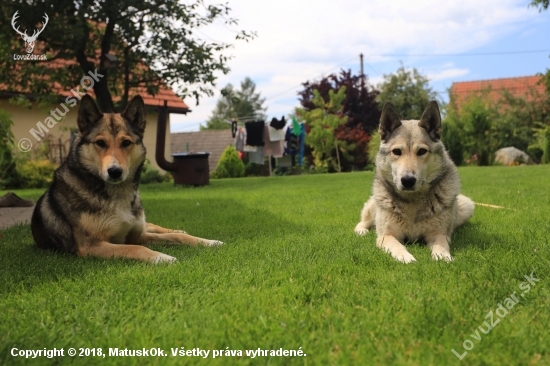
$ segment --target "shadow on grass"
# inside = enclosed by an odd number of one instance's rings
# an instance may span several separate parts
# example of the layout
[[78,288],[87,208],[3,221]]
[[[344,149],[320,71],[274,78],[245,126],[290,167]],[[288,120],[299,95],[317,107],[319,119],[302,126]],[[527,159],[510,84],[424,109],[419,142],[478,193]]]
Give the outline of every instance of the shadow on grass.
[[505,234],[498,234],[485,230],[481,224],[472,222],[469,222],[464,225],[457,228],[453,234],[451,246],[451,250],[461,251],[470,248],[475,248],[481,251],[484,251],[488,249],[493,245],[497,243],[502,243],[508,240]]
[[[148,221],[164,227],[176,229],[184,228],[192,235],[209,239],[221,240],[227,245],[233,245],[244,239],[270,238],[281,234],[275,227],[284,227],[285,231],[296,232],[304,227],[283,219],[267,209],[260,207],[249,208],[233,199],[209,199],[201,198],[198,207],[195,199],[147,198],[144,204]],[[29,225],[17,225],[1,231],[0,246],[0,297],[14,292],[27,291],[46,283],[60,281],[66,279],[77,279],[103,272],[110,267],[130,267],[147,265],[128,260],[107,260],[92,258],[79,258],[70,254],[40,249],[35,245]],[[154,245],[151,249],[164,252],[168,246],[173,256],[175,247],[181,254],[176,255],[191,259],[201,255],[206,248],[189,247],[185,245],[181,248],[173,245]]]

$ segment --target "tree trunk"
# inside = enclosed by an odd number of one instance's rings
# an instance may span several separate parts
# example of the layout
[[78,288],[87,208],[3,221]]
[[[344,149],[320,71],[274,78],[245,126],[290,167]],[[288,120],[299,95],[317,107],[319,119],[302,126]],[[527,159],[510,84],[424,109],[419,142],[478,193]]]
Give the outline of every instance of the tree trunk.
[[108,88],[107,79],[107,70],[103,69],[99,69],[98,73],[105,76],[99,79],[99,81],[94,83],[94,92],[96,96],[96,99],[100,109],[104,113],[109,113],[120,112],[115,110],[114,104],[112,100],[112,97]]

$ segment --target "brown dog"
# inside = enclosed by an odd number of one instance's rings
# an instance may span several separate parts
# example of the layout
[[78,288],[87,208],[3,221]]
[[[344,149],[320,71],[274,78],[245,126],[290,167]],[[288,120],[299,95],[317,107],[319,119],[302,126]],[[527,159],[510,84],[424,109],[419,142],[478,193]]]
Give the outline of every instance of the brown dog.
[[218,241],[199,238],[187,234],[183,231],[166,229],[146,222],[138,190],[140,174],[145,160],[146,151],[142,141],[146,123],[144,102],[140,96],[134,97],[123,114],[102,114],[91,97],[87,95],[82,98],[78,114],[79,133],[71,146],[67,160],[56,170],[51,186],[39,200],[34,211],[31,223],[33,237],[39,247],[60,250],[82,256],[91,256],[105,258],[117,257],[157,263],[177,261],[174,257],[149,249],[142,245],[159,243],[201,245],[211,246],[222,244]]

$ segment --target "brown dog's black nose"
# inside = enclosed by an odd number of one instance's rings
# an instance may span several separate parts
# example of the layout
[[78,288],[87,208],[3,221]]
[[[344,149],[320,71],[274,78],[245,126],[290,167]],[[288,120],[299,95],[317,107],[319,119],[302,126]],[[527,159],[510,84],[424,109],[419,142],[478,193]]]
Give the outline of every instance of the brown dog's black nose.
[[108,173],[109,177],[113,179],[119,179],[123,172],[121,168],[116,167],[114,168],[110,168],[108,169]]
[[401,178],[401,182],[404,188],[408,190],[412,189],[414,186],[416,182],[416,178],[413,176],[405,176]]

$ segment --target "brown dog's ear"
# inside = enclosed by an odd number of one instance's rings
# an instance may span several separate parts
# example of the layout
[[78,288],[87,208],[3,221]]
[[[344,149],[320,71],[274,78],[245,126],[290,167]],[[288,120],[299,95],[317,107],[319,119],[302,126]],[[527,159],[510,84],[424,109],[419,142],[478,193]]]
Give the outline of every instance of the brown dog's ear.
[[124,118],[128,120],[133,130],[137,133],[143,135],[146,126],[146,122],[145,107],[143,99],[140,95],[136,95],[131,101],[128,105],[126,109],[122,114]]
[[423,113],[418,125],[423,128],[427,131],[432,141],[436,142],[440,140],[442,132],[442,127],[440,111],[437,102],[433,99],[428,105]]
[[93,98],[89,95],[84,95],[81,100],[78,112],[77,122],[80,132],[84,134],[92,129],[102,117],[103,115],[99,110]]
[[379,132],[382,140],[387,141],[393,131],[402,125],[400,117],[394,106],[390,103],[386,102],[382,110],[380,122],[379,127]]

